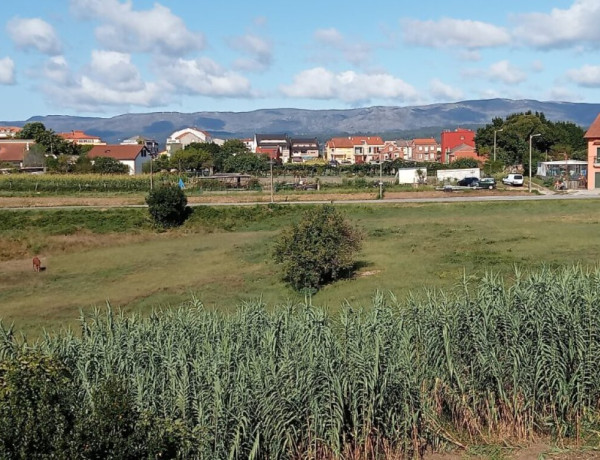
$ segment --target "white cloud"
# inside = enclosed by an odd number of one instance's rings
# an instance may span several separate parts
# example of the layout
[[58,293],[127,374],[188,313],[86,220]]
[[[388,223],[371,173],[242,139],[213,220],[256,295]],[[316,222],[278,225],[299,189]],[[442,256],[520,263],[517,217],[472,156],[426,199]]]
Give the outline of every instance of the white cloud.
[[353,71],[347,71],[336,74],[322,67],[302,71],[294,77],[294,81],[291,85],[281,86],[281,91],[286,97],[320,99],[339,99],[345,102],[367,102],[373,98],[384,99],[416,100],[418,93],[413,87],[402,80],[385,73],[371,74],[357,73]]
[[144,88],[145,84],[137,68],[131,62],[131,56],[128,54],[111,51],[92,50],[92,57],[88,72],[90,76],[96,80],[118,91],[138,91]]
[[[325,29],[319,29],[315,31],[314,38],[318,46],[318,52],[320,56],[315,59],[318,61],[330,62],[338,58],[342,58],[353,65],[360,66],[371,59],[372,51],[372,46],[367,43],[356,40],[351,42],[343,36],[336,28],[329,28]],[[324,47],[330,49],[330,52],[323,52]]]
[[438,79],[434,79],[430,81],[430,91],[432,95],[436,100],[447,101],[457,101],[463,98],[464,94],[460,89],[456,88],[444,83]]
[[464,61],[469,61],[476,62],[481,60],[481,53],[477,50],[464,50],[459,54],[459,58]]
[[208,58],[201,58],[193,60],[186,60],[180,58],[169,63],[162,63],[163,70],[162,75],[173,89],[179,89],[184,91],[189,94],[213,97],[252,97],[253,93],[249,80],[237,73],[225,70],[215,62]]
[[229,45],[234,49],[246,54],[246,56],[237,60],[234,66],[240,70],[255,71],[261,72],[266,70],[271,66],[272,60],[272,46],[270,42],[254,34],[248,34],[238,37],[233,37],[228,40]]
[[129,1],[122,3],[118,0],[71,0],[72,10],[82,18],[98,20],[104,23],[96,29],[96,37],[102,45],[112,51],[129,52],[153,52],[161,54],[179,56],[204,47],[204,37],[201,33],[189,31],[183,20],[172,13],[170,9],[159,4],[155,3],[152,9],[142,11],[133,9],[133,2]]
[[72,108],[78,111],[96,112],[117,107],[123,110],[128,110],[130,106],[147,107],[152,107],[165,104],[170,97],[160,83],[142,81],[138,71],[130,61],[130,56],[121,53],[102,51],[92,51],[91,61],[78,72],[73,72],[64,56],[56,56],[48,59],[42,70],[42,75],[45,80],[41,85],[41,89],[52,103],[60,107]]
[[543,62],[539,60],[536,60],[532,62],[532,66],[531,67],[532,71],[536,72],[537,73],[541,72],[544,70],[544,66]]
[[510,35],[505,29],[491,24],[478,21],[444,18],[438,21],[424,21],[407,19],[402,21],[404,40],[409,43],[424,46],[437,48],[456,47],[475,48],[492,47],[509,44],[510,40]]
[[506,84],[517,84],[527,80],[527,75],[523,71],[509,63],[508,59],[494,63],[491,65],[488,71],[488,76],[490,80],[496,81],[500,81]]
[[600,66],[585,65],[579,69],[573,69],[569,70],[566,74],[568,79],[580,86],[584,87],[595,88],[600,87]]
[[10,85],[15,84],[15,67],[14,62],[9,56],[4,58],[0,59],[0,84],[5,85]]
[[582,41],[587,43],[594,47],[598,47],[600,40],[600,29],[597,25],[600,21],[600,3],[596,0],[575,0],[572,6],[566,9],[553,8],[550,13],[533,13],[518,15],[514,18],[518,24],[514,31],[516,37],[530,45],[541,48],[557,48],[580,45]]
[[43,68],[43,76],[48,80],[54,83],[59,84],[68,85],[71,80],[70,69],[66,60],[64,56],[54,56],[47,60]]
[[61,53],[62,47],[61,43],[53,28],[50,24],[39,18],[14,18],[7,23],[7,31],[10,37],[18,48],[25,49],[35,49],[43,54],[52,55],[57,55]]
[[583,99],[581,96],[564,87],[553,87],[550,91],[548,95],[548,99],[555,101],[566,101],[573,102],[582,101]]

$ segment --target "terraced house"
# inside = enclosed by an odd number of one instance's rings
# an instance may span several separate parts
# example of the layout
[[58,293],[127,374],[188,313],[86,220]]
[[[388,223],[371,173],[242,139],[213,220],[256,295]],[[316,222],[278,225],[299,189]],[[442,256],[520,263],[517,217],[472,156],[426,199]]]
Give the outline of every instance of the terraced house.
[[379,161],[381,154],[385,147],[383,139],[379,136],[352,136],[347,138],[343,137],[333,138],[326,143],[326,159],[329,161],[335,161],[341,164],[358,164],[368,162]]

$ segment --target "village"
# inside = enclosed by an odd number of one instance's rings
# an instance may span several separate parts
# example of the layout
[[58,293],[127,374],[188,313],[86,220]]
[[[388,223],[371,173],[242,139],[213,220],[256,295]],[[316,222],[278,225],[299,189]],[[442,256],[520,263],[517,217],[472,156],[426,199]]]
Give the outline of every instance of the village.
[[[452,169],[452,164],[458,165],[454,174],[436,174],[444,183],[455,182],[470,176],[480,177],[480,167],[495,159],[497,138],[504,129],[494,130],[494,142],[492,150],[481,154],[476,151],[475,130],[460,128],[441,130],[439,138],[424,138],[384,140],[382,136],[370,135],[357,135],[333,137],[321,144],[317,137],[296,137],[285,134],[269,134],[257,133],[253,137],[235,140],[240,147],[233,155],[248,153],[267,159],[271,167],[285,165],[325,165],[330,168],[358,165],[382,165],[394,162],[406,168],[396,168],[393,172],[398,176],[398,183],[423,183],[429,169]],[[79,152],[92,162],[100,158],[109,158],[123,165],[123,171],[131,175],[139,175],[147,172],[152,163],[158,163],[158,168],[179,152],[191,146],[213,144],[220,146],[232,141],[215,137],[205,130],[187,126],[174,132],[162,142],[139,135],[123,140],[117,144],[107,144],[101,137],[89,134],[81,130],[57,133],[50,132],[66,143],[79,147]],[[553,180],[555,189],[593,189],[600,186],[599,171],[600,122],[597,118],[585,135],[588,145],[587,160],[572,159],[565,156],[559,160],[539,161],[533,165],[532,175],[547,180]],[[34,155],[36,139],[22,139],[22,128],[14,126],[0,126],[0,172],[5,173],[16,172],[43,173],[47,171],[46,164],[49,158],[58,158],[51,145],[43,151],[43,155]],[[515,165],[504,172],[523,173],[527,174],[522,165]],[[62,160],[76,162],[77,155]],[[531,134],[530,142],[539,135]],[[212,167],[204,173],[212,175]],[[401,175],[400,169],[410,170]],[[238,174],[246,171],[233,171]]]

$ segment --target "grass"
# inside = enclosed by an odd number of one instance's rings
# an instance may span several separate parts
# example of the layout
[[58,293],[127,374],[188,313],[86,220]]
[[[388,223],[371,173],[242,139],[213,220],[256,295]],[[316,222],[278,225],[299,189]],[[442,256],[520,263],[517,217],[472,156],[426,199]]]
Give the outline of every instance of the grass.
[[[192,217],[180,230],[157,234],[152,228],[143,209],[112,210],[0,211],[0,318],[22,330],[33,331],[75,323],[80,308],[86,309],[109,302],[127,311],[148,312],[155,306],[175,305],[195,294],[209,308],[230,310],[243,301],[261,297],[270,305],[301,297],[280,281],[277,267],[271,261],[272,242],[280,228],[300,218],[303,206],[197,208]],[[312,302],[336,311],[345,301],[355,304],[368,304],[376,290],[390,291],[401,298],[411,292],[455,286],[464,275],[477,279],[490,269],[510,276],[515,265],[525,268],[536,268],[543,264],[557,266],[574,264],[595,265],[600,258],[600,220],[597,216],[598,200],[573,201],[413,204],[369,206],[346,205],[339,207],[354,224],[366,232],[364,247],[359,256],[359,270],[356,277],[327,286],[313,297]],[[35,274],[31,268],[31,256],[39,252],[47,271]]]

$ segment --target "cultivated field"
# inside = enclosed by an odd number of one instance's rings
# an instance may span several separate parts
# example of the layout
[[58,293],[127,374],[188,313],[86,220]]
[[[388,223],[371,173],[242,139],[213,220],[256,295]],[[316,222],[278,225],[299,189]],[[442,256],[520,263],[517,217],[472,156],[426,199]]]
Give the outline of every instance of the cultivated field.
[[[192,217],[181,229],[159,234],[153,230],[143,209],[39,211],[0,211],[0,315],[5,323],[15,322],[18,329],[38,333],[42,329],[76,324],[79,310],[109,303],[124,310],[147,313],[157,306],[176,305],[194,295],[208,308],[231,311],[242,301],[262,298],[269,308],[288,299],[297,300],[301,298],[279,280],[278,268],[271,261],[272,242],[279,229],[300,216],[303,206],[264,206],[245,208],[197,208]],[[600,258],[600,219],[597,214],[598,200],[569,201],[420,204],[366,206],[342,205],[341,209],[366,235],[355,278],[328,286],[313,297],[313,303],[336,312],[342,304],[367,305],[377,289],[403,298],[410,292],[423,293],[425,289],[454,287],[465,276],[474,280],[491,270],[511,277],[515,265],[523,269],[537,268],[545,264],[553,267],[576,264],[595,266]],[[32,272],[31,257],[38,252],[47,270],[40,273]]]

